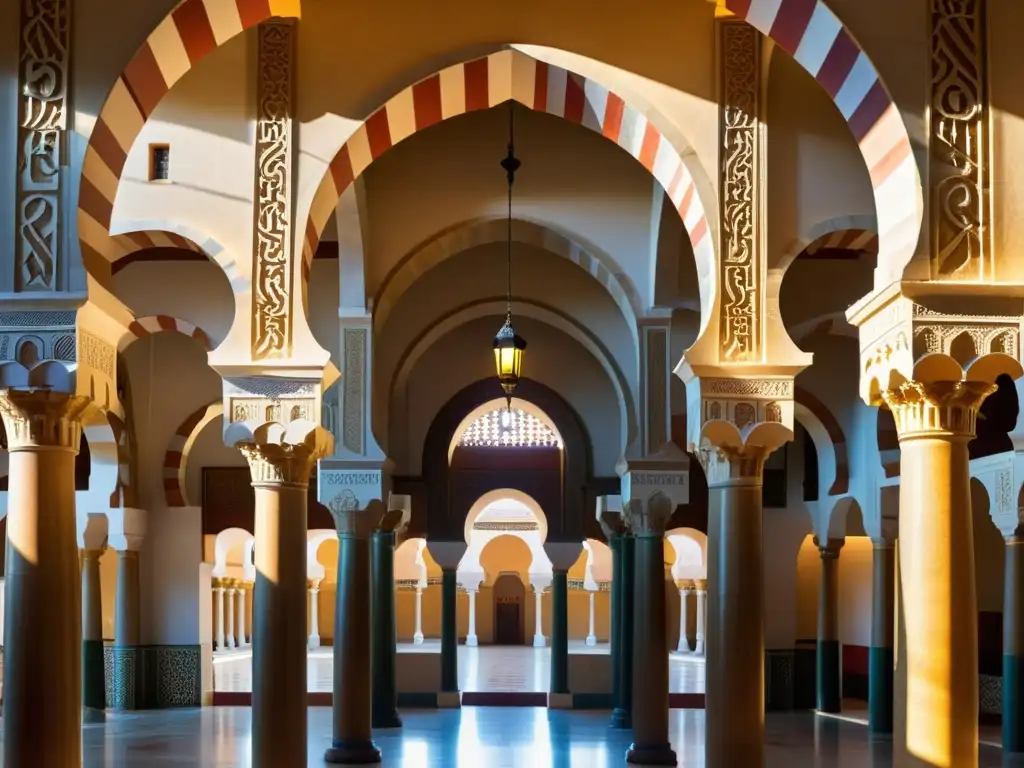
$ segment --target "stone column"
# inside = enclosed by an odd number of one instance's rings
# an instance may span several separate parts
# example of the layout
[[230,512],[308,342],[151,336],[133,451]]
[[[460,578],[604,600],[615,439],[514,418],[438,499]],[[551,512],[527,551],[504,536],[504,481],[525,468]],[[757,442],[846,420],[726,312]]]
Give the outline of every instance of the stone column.
[[696,602],[696,631],[694,656],[704,656],[705,652],[705,632],[706,610],[706,580],[695,580]]
[[535,600],[535,632],[532,645],[536,648],[543,648],[547,646],[547,637],[543,634],[542,613],[542,603],[543,587],[534,586]]
[[441,689],[438,696],[438,707],[460,707],[460,698],[458,680],[457,592],[457,568],[467,548],[465,542],[439,541],[428,543],[428,548],[435,561],[442,569],[441,673]]
[[708,592],[706,635],[706,756],[708,768],[727,768],[764,765],[764,619],[762,521],[762,489],[764,460],[771,450],[763,446],[741,446],[707,447],[701,451],[709,488],[708,584],[716,587]]
[[1021,699],[1024,694],[1024,538],[1015,535],[1006,537],[1004,590],[1003,637],[1002,735],[1003,753],[1016,755],[1024,752],[1024,704]]
[[115,602],[115,632],[113,654],[113,685],[112,698],[114,708],[129,710],[139,708],[144,703],[138,700],[143,671],[140,649],[140,614],[139,554],[136,550],[126,549],[117,551],[117,578]]
[[465,644],[469,647],[475,647],[479,645],[476,629],[476,599],[478,590],[474,589],[467,589],[468,607],[468,630]]
[[552,601],[551,626],[551,658],[549,692],[549,706],[557,708],[571,708],[573,703],[569,683],[568,622],[568,571],[578,559],[582,550],[582,544],[570,542],[548,542],[543,546],[552,566],[551,597]]
[[886,736],[893,734],[893,691],[895,658],[894,651],[895,581],[895,548],[893,542],[877,538],[873,543],[872,628],[871,645],[869,651],[869,731],[871,735]]
[[628,727],[628,711],[624,704],[622,681],[623,654],[622,619],[623,615],[622,584],[624,579],[623,566],[623,543],[625,527],[619,511],[601,508],[609,504],[609,498],[616,500],[616,504],[621,504],[621,500],[616,497],[603,497],[599,500],[598,521],[604,533],[612,555],[612,580],[610,586],[610,619],[609,634],[612,682],[612,702],[613,712],[610,725],[617,728]]
[[80,441],[81,421],[89,402],[86,398],[45,390],[0,390],[0,412],[6,432],[9,455],[9,472],[4,627],[4,765],[61,768],[81,765],[82,670],[82,613],[73,468]]
[[83,681],[82,694],[86,721],[102,721],[106,703],[103,635],[102,630],[102,591],[99,564],[104,549],[82,549],[81,554],[82,578],[82,628],[83,638],[82,657]]
[[424,636],[422,630],[422,601],[423,587],[417,586],[415,589],[415,626],[414,630],[413,643],[417,645],[422,644],[424,640]]
[[588,634],[586,638],[586,644],[588,647],[592,647],[596,646],[597,640],[595,632],[595,591],[589,591],[589,611]]
[[238,648],[246,648],[249,644],[247,639],[246,618],[246,585],[244,581],[238,582],[237,593],[238,600],[237,609],[237,626],[236,639]]
[[815,539],[821,558],[821,572],[818,609],[818,633],[816,653],[817,691],[817,709],[821,712],[836,713],[841,711],[841,667],[838,620],[838,560],[841,547],[845,543],[843,539],[829,539],[823,544]]
[[[259,428],[261,440],[237,443],[249,463],[255,496],[254,564],[256,572],[253,634],[252,763],[254,768],[274,768],[285,765],[305,765],[307,761],[307,648],[306,625],[307,496],[310,475],[316,460],[329,450],[330,440],[318,426],[302,434],[285,432],[282,436]],[[303,425],[293,422],[289,429]]]
[[618,639],[620,643],[618,674],[618,684],[620,692],[620,701],[613,711],[610,725],[616,728],[632,728],[632,714],[634,655],[633,651],[634,631],[634,537],[628,533],[623,533],[619,542],[621,566],[619,588],[619,618]]
[[308,639],[308,648],[312,650],[320,648],[321,644],[321,639],[319,631],[319,580],[308,580],[309,617],[310,627]]
[[333,731],[332,745],[325,754],[325,762],[337,764],[366,764],[380,762],[380,752],[372,741],[373,709],[373,656],[372,559],[370,538],[375,527],[393,530],[392,515],[386,514],[383,502],[374,499],[363,510],[343,503],[329,505],[337,527],[339,540],[337,601],[335,615]]
[[688,596],[693,591],[692,586],[692,582],[679,581],[680,611],[679,634],[677,648],[677,652],[688,654],[692,652],[688,638]]
[[223,580],[214,579],[214,588],[216,607],[216,649],[222,652],[225,648],[225,626],[224,595],[225,589],[223,585]]
[[401,522],[401,512],[397,518],[393,514],[386,522],[395,524],[388,528],[381,527],[372,535],[372,598],[373,633],[372,642],[373,680],[372,693],[373,714],[372,723],[374,728],[396,728],[402,725],[398,710],[397,665],[397,629],[394,569],[394,556],[396,541],[395,527]]
[[633,743],[625,755],[629,764],[676,766],[676,755],[669,742],[669,656],[665,594],[664,539],[665,528],[674,510],[673,501],[659,491],[643,500],[634,499],[625,504],[624,515],[635,539],[634,632],[634,668],[632,707]]
[[996,387],[979,381],[910,381],[895,389],[882,391],[882,397],[895,416],[901,451],[900,511],[899,518],[900,564],[907,652],[906,742],[908,753],[936,767],[973,768],[978,765],[978,717],[979,695],[976,598],[968,446],[975,433],[976,416],[983,400]]
[[237,590],[235,580],[229,580],[225,593],[226,631],[225,640],[226,646],[229,650],[237,647],[234,628],[235,604],[235,598]]

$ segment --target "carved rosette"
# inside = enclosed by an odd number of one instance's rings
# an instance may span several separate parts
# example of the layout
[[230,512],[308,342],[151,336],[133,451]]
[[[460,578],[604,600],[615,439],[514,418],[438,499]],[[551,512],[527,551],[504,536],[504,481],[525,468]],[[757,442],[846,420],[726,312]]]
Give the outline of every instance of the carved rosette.
[[316,447],[305,444],[241,442],[236,444],[249,463],[253,487],[284,486],[308,488],[310,475],[320,454]]
[[7,390],[0,390],[0,416],[3,420],[7,438],[7,450],[12,452],[37,448],[62,448],[78,452],[82,430],[82,421],[93,403],[86,397],[46,390]]
[[60,289],[61,247],[63,239],[62,182],[61,166],[66,165],[69,64],[71,32],[71,2],[67,0],[21,0],[20,30],[18,153],[17,163],[15,267],[14,286],[16,291],[52,291]]
[[294,215],[292,126],[294,45],[294,26],[290,21],[274,20],[260,25],[258,48],[257,108],[255,145],[252,322],[251,352],[254,360],[282,359],[290,356],[292,344],[293,266],[292,220]]
[[977,414],[984,399],[996,389],[995,385],[977,381],[933,381],[928,383],[909,381],[894,389],[882,391],[882,398],[893,413],[901,442],[908,439],[946,435],[969,440],[975,436]]
[[991,280],[994,276],[989,218],[988,131],[985,0],[931,0],[930,17],[931,26],[930,163],[931,178],[930,197],[932,235],[931,252],[931,278],[937,280]]
[[720,346],[723,359],[730,362],[753,362],[761,359],[761,314],[763,307],[763,274],[760,217],[761,150],[759,113],[761,84],[760,33],[751,25],[738,21],[721,21],[720,25],[720,125],[721,269],[722,298],[720,320]]
[[675,507],[670,498],[661,492],[656,492],[645,500],[635,499],[625,503],[624,507],[623,516],[630,530],[635,536],[642,537],[663,536]]

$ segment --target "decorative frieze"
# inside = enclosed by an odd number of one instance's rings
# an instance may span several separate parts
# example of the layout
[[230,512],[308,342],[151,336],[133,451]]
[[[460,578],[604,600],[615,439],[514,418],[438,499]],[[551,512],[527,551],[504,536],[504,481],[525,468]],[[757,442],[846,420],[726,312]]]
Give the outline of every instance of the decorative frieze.
[[255,148],[252,319],[252,359],[257,360],[284,359],[291,354],[292,342],[293,272],[293,242],[292,232],[294,211],[292,125],[294,46],[294,25],[289,21],[274,21],[260,24],[258,38],[257,110]]
[[225,409],[226,420],[230,422],[274,422],[286,425],[294,421],[303,420],[319,423],[318,383],[307,379],[299,379],[268,377],[239,377],[224,379]]
[[38,360],[58,360],[66,362],[73,362],[77,359],[76,324],[76,316],[74,311],[16,311],[12,312],[0,312],[0,361],[17,360],[25,359],[23,348],[28,343],[34,344]]
[[654,453],[671,439],[669,432],[670,427],[668,391],[669,366],[668,361],[668,330],[664,328],[643,328],[646,359],[646,454]]
[[539,530],[539,525],[535,522],[474,522],[473,526],[473,530],[484,531],[499,531],[512,532],[519,531],[523,532]]
[[79,330],[77,335],[78,359],[82,365],[93,369],[113,381],[116,379],[116,347],[86,330]]
[[14,289],[22,292],[59,290],[62,265],[64,181],[61,169],[66,164],[71,24],[71,3],[67,0],[21,0],[20,37],[17,178],[15,207],[16,215],[15,266]]
[[759,113],[760,107],[760,33],[747,23],[723,20],[719,23],[720,79],[720,100],[721,289],[720,344],[722,359],[731,362],[755,362],[761,359],[761,313],[763,309],[763,274],[760,215],[761,146]]
[[931,279],[980,281],[994,279],[991,239],[988,160],[988,110],[985,0],[931,0],[930,17],[931,24],[930,167],[932,182],[930,189],[931,255]]
[[368,328],[344,328],[343,335],[344,367],[342,421],[342,438],[344,449],[359,455],[364,452],[364,444],[365,416],[364,412],[365,390],[365,363]]

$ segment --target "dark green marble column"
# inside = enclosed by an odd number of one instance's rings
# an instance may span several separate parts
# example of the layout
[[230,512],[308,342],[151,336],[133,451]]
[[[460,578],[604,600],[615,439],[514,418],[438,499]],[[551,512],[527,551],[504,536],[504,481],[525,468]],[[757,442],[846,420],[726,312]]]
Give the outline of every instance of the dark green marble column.
[[892,542],[880,540],[874,542],[873,559],[873,581],[872,590],[873,600],[871,645],[869,651],[869,733],[873,736],[892,736],[893,727],[894,640],[895,594],[895,548]]
[[550,693],[570,694],[568,680],[568,603],[567,570],[555,569],[552,578],[552,617],[551,642]]
[[669,742],[669,653],[667,629],[664,551],[664,532],[674,507],[668,497],[656,492],[646,502],[634,501],[629,503],[628,513],[632,544],[635,551],[633,597],[632,697],[631,706],[633,742],[626,754],[626,763],[653,766],[676,766],[677,758]]
[[623,533],[620,543],[621,577],[619,581],[619,624],[618,637],[620,644],[618,674],[619,698],[612,715],[611,727],[622,728],[632,728],[633,671],[634,605],[634,561],[635,541],[632,535]]
[[621,533],[605,530],[612,556],[612,581],[610,591],[610,619],[609,634],[612,682],[612,706],[614,711],[622,708],[620,671],[621,659],[621,597],[620,586],[622,579]]
[[401,727],[402,723],[397,707],[397,642],[394,567],[395,532],[377,530],[372,535],[373,595],[372,603],[373,629],[372,656],[373,679],[372,692],[372,723],[374,728],[392,728]]
[[841,675],[840,646],[838,630],[838,558],[844,539],[829,539],[823,544],[816,540],[821,558],[821,574],[818,610],[818,632],[816,662],[817,682],[817,708],[819,712],[836,713],[841,712]]
[[324,762],[335,764],[368,764],[380,762],[381,754],[372,740],[372,650],[371,608],[372,588],[371,543],[372,517],[380,518],[380,506],[364,510],[346,510],[334,513],[339,535],[334,648],[333,703],[333,724],[332,745],[325,753]]
[[104,720],[106,703],[104,657],[104,646],[102,634],[102,605],[99,560],[103,552],[103,549],[82,549],[82,608],[83,646],[82,650],[83,668],[83,718],[85,722],[100,722]]
[[1003,653],[1002,718],[1003,753],[1017,755],[1024,753],[1024,704],[1021,699],[1024,694],[1024,538],[1015,535],[1006,538],[1004,574]]
[[441,692],[446,693],[458,693],[458,662],[457,615],[457,593],[456,568],[443,568],[442,575],[442,626],[441,649]]

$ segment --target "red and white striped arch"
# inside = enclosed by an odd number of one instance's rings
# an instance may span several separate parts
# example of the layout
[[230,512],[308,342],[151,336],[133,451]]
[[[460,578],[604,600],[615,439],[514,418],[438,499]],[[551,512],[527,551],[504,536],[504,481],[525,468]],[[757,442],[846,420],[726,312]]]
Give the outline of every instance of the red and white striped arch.
[[123,242],[109,236],[112,210],[128,154],[146,122],[170,88],[200,60],[219,46],[245,30],[273,17],[299,17],[301,0],[183,0],[153,31],[116,81],[100,112],[86,148],[79,195],[78,226],[84,264],[90,274],[102,282],[108,282],[111,263],[124,256]]
[[842,250],[861,253],[878,254],[879,239],[877,233],[870,230],[860,229],[846,229],[831,232],[818,238],[806,246],[801,255],[811,257],[823,252]]
[[916,249],[923,220],[923,192],[908,133],[901,116],[872,62],[833,12],[820,0],[724,0],[724,7],[769,37],[806,69],[827,92],[841,112],[858,144],[869,171],[874,194],[879,236],[879,257],[875,280],[886,283],[899,278]]
[[555,115],[600,133],[630,153],[661,183],[684,222],[698,263],[698,274],[715,275],[714,246],[704,206],[690,170],[682,155],[640,111],[628,105],[624,99],[593,80],[535,59],[518,50],[504,50],[492,55],[449,67],[401,91],[360,125],[334,156],[314,196],[305,227],[304,268],[306,275],[325,227],[345,189],[392,146],[417,132],[449,118],[498,105],[511,99],[531,109]]
[[171,438],[165,456],[163,471],[163,481],[165,492],[165,500],[167,507],[185,507],[190,506],[186,488],[187,460],[191,449],[202,430],[213,420],[223,415],[223,404],[220,399],[197,410],[183,421]]
[[119,352],[123,352],[136,341],[157,333],[166,332],[174,332],[193,338],[200,343],[205,351],[210,351],[213,347],[212,341],[208,334],[200,328],[184,320],[166,315],[154,315],[135,319],[129,326],[128,334],[123,337],[119,345]]

